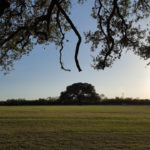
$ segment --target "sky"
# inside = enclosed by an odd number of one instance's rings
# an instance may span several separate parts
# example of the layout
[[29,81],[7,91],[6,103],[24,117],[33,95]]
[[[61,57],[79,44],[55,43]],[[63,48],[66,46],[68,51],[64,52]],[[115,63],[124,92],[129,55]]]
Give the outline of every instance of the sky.
[[4,100],[14,98],[36,99],[40,98],[55,97],[59,96],[61,92],[65,90],[67,86],[77,82],[86,82],[91,84],[95,86],[96,92],[99,94],[103,94],[109,98],[112,98],[117,96],[122,97],[142,98],[146,98],[150,99],[150,66],[145,65],[149,62],[143,60],[136,56],[131,52],[124,52],[121,58],[114,63],[112,67],[104,70],[95,70],[91,67],[92,63],[92,59],[91,55],[96,54],[90,51],[90,44],[85,44],[84,37],[83,33],[89,30],[89,29],[94,30],[96,27],[96,23],[90,15],[91,7],[93,4],[92,0],[91,0],[82,5],[78,5],[73,2],[71,18],[81,34],[83,39],[80,49],[79,56],[79,60],[81,67],[83,71],[79,73],[75,65],[74,58],[75,47],[77,39],[73,32],[71,32],[66,36],[69,42],[65,43],[63,54],[63,61],[65,67],[71,69],[71,72],[66,72],[60,68],[59,59],[59,49],[56,48],[55,45],[51,44],[47,46],[39,45],[35,46],[29,56],[25,56],[14,64],[14,70],[9,73],[8,75],[4,75],[3,72],[0,72],[0,100]]

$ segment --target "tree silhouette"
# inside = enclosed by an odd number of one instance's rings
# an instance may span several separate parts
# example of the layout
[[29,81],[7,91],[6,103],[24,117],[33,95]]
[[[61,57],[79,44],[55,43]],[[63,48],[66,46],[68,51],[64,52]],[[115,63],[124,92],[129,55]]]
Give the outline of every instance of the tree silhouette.
[[94,86],[90,85],[92,84],[86,83],[75,83],[69,86],[67,86],[66,91],[62,92],[61,91],[60,98],[60,102],[64,104],[80,104],[78,105],[83,104],[97,104],[99,102],[100,98],[98,94],[96,92]]
[[[55,45],[60,47],[60,56],[59,60],[60,62],[61,68],[67,71],[70,71],[70,69],[66,69],[63,64],[62,59],[62,53],[65,40],[65,35],[69,30],[73,30],[78,39],[76,44],[74,57],[76,65],[78,70],[81,71],[81,68],[78,59],[78,54],[82,38],[81,38],[80,34],[68,14],[71,13],[71,7],[72,1],[68,0],[33,0],[35,1],[27,0],[1,0],[0,3],[0,66],[1,70],[9,71],[13,67],[13,62],[19,59],[24,55],[28,55],[32,49],[34,45],[39,44],[49,44],[54,43]],[[112,65],[114,61],[118,58],[120,58],[123,50],[133,50],[133,52],[146,60],[150,58],[150,38],[149,27],[145,25],[143,29],[140,25],[140,21],[144,19],[149,19],[150,9],[150,1],[148,0],[103,0],[94,0],[93,3],[94,5],[92,10],[92,14],[93,18],[97,20],[97,30],[94,32],[88,31],[90,32],[85,33],[86,43],[92,42],[91,50],[93,51],[99,47],[99,54],[93,58],[94,64],[94,69],[103,69]],[[77,2],[81,4],[86,2],[86,0],[77,0]]]
[[[9,71],[12,66],[14,61],[20,59],[24,55],[29,54],[35,44],[49,44],[53,42],[56,46],[60,46],[60,60],[61,68],[65,70],[70,71],[70,70],[64,68],[62,60],[62,53],[65,36],[65,33],[71,29],[72,29],[78,38],[77,44],[75,50],[75,54],[74,58],[75,58],[76,65],[79,71],[81,70],[78,60],[78,53],[81,41],[81,37],[78,31],[68,15],[70,8],[71,4],[70,0],[36,0],[32,1],[28,0],[3,0],[0,2],[2,6],[5,6],[7,1],[7,6],[0,9],[0,65],[3,70]],[[81,4],[81,0],[77,1]]]
[[144,29],[141,25],[140,21],[143,19],[149,19],[150,11],[150,1],[148,0],[110,0],[106,1],[102,0],[95,0],[95,4],[93,8],[92,14],[93,18],[97,20],[97,29],[94,33],[90,31],[85,34],[86,38],[86,42],[92,42],[92,45],[91,50],[93,51],[98,48],[100,48],[98,56],[97,56],[93,58],[94,64],[94,68],[97,69],[103,69],[112,65],[115,60],[120,58],[123,50],[131,50],[136,54],[145,59],[145,60],[150,58],[150,37],[149,26],[145,24]]

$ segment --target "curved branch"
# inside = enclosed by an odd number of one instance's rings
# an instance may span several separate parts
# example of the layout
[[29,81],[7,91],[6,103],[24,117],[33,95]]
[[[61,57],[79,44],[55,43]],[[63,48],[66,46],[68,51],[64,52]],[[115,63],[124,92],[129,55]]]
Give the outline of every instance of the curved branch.
[[[108,49],[108,50],[105,56],[104,61],[104,63],[107,59],[107,58],[111,53],[113,49],[114,45],[114,40],[110,32],[111,31],[110,26],[111,19],[112,19],[115,14],[116,6],[117,4],[117,0],[114,0],[113,3],[113,9],[110,15],[107,20],[107,35],[108,33],[107,37],[108,35],[107,40],[107,45],[109,46]],[[111,47],[110,45],[111,42]]]
[[52,0],[50,4],[48,9],[47,13],[46,17],[47,15],[47,31],[49,31],[49,27],[51,18],[51,15],[55,5],[56,1],[54,0]]
[[101,10],[103,6],[101,2],[101,0],[98,1],[100,6],[99,6],[97,15],[98,15],[99,20],[99,24],[102,32],[105,37],[106,35],[106,34],[102,26],[102,16],[100,15],[101,11]]
[[80,71],[82,71],[79,64],[78,57],[79,49],[81,42],[81,37],[78,31],[69,17],[66,13],[62,8],[57,0],[56,0],[56,4],[61,13],[63,14],[66,20],[67,20],[71,27],[73,31],[74,31],[78,38],[78,41],[76,45],[75,58],[76,65],[80,73]]
[[57,13],[56,21],[57,21],[58,26],[60,30],[60,32],[62,35],[60,45],[61,43],[61,47],[59,51],[60,55],[59,59],[61,67],[61,69],[65,70],[66,71],[72,71],[69,69],[64,68],[64,66],[62,60],[62,53],[63,47],[63,43],[65,36],[65,34],[63,32],[61,27],[59,18],[60,10],[58,10]]

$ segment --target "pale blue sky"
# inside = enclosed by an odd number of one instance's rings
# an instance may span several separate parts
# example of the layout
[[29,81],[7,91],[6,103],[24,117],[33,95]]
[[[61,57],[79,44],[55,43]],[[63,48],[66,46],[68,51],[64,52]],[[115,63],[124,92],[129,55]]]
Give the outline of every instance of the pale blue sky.
[[[61,91],[65,90],[66,86],[76,82],[87,82],[92,84],[95,86],[97,93],[102,94],[102,93],[109,97],[121,96],[128,97],[150,98],[150,66],[146,66],[147,62],[142,60],[138,57],[132,54],[132,52],[124,53],[121,59],[116,61],[112,67],[107,69],[103,71],[98,71],[91,68],[92,61],[90,49],[90,45],[84,44],[84,39],[80,48],[79,59],[83,72],[78,72],[73,59],[76,41],[76,36],[75,38],[73,31],[67,35],[70,42],[65,44],[63,56],[64,63],[65,67],[71,69],[71,72],[66,72],[60,69],[59,58],[59,50],[52,44],[43,49],[43,46],[36,46],[30,54],[30,56],[25,56],[14,65],[15,70],[11,71],[8,75],[4,76],[2,72],[0,74],[0,100],[4,100],[12,98],[24,98],[29,99],[46,98],[50,96],[59,96]],[[90,9],[92,5],[92,0],[89,0],[86,4],[79,6],[74,3],[71,17],[81,34],[89,29],[94,29],[96,25],[94,20],[90,16]]]

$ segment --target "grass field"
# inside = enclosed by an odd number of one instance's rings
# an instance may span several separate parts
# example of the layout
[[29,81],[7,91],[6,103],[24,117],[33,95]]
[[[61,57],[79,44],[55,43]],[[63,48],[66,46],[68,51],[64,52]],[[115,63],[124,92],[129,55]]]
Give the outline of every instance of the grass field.
[[150,150],[150,106],[8,106],[10,107],[0,106],[0,150]]

